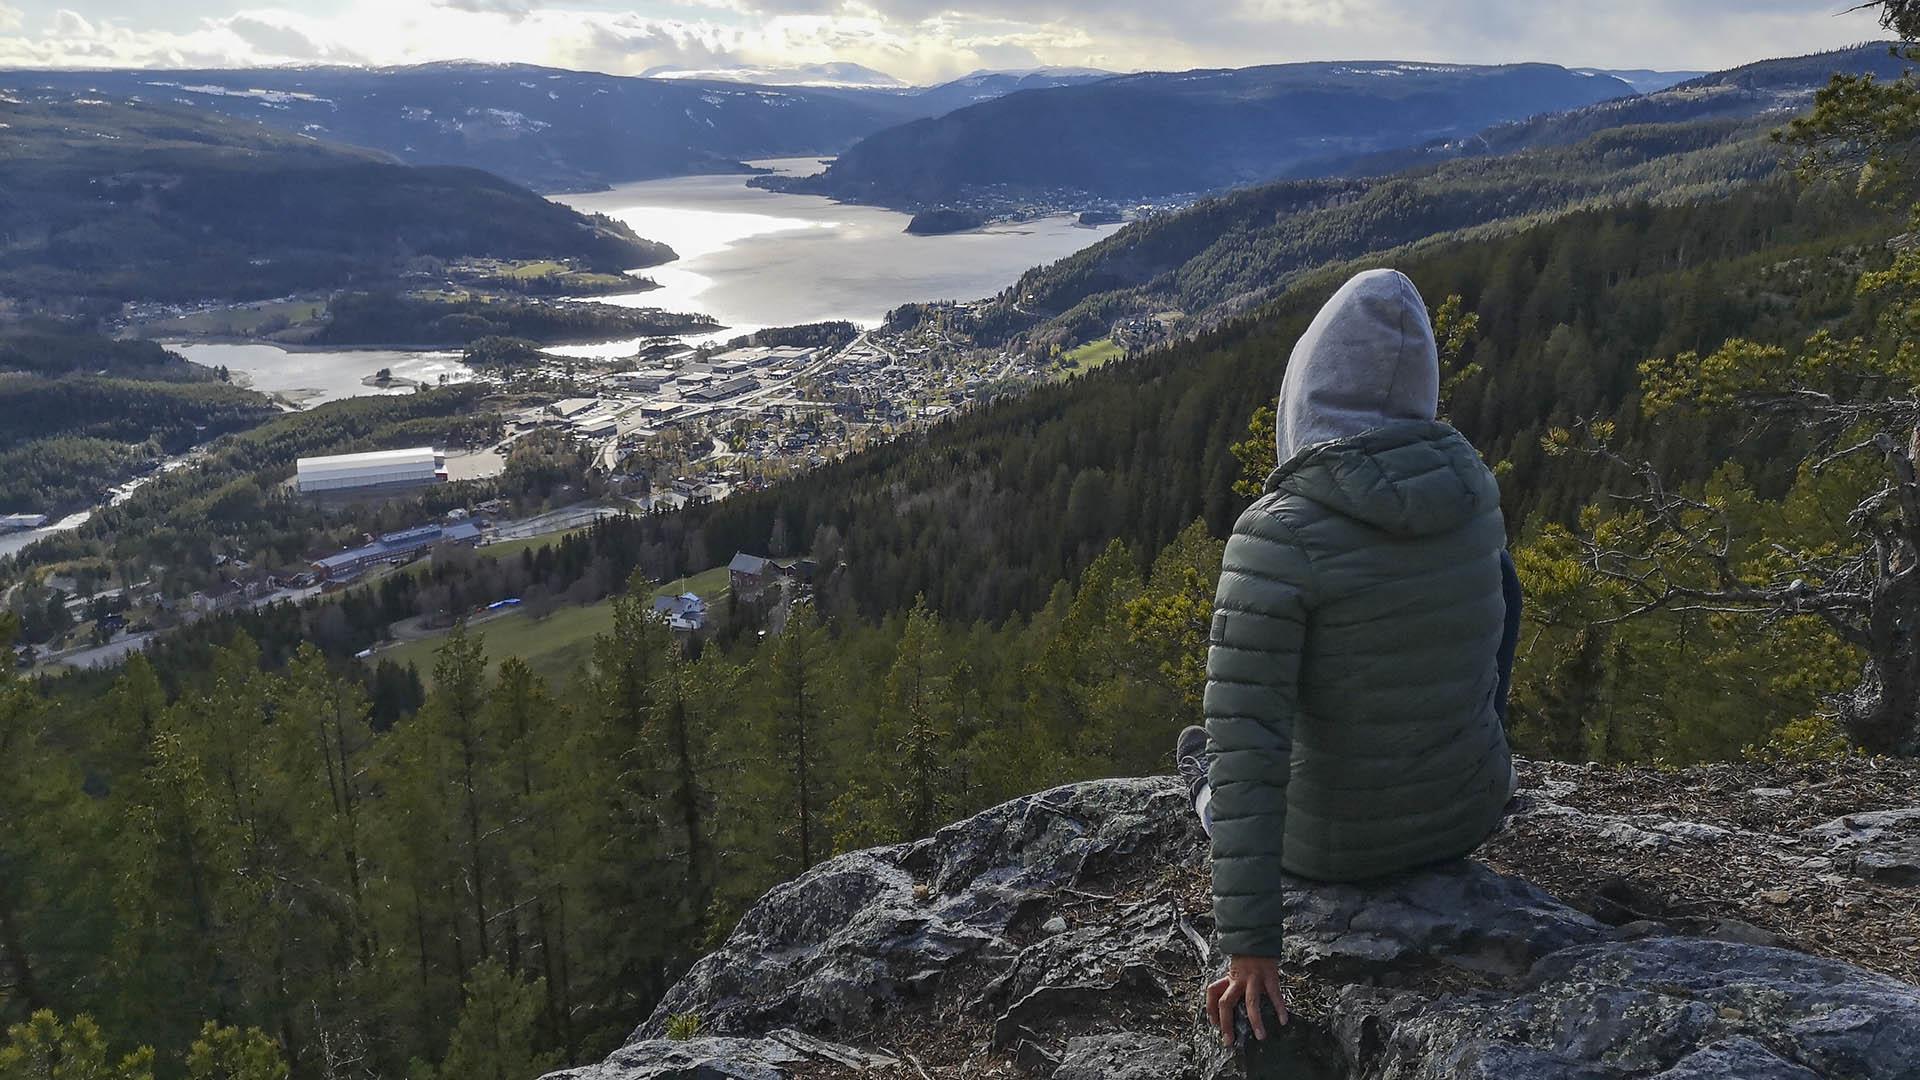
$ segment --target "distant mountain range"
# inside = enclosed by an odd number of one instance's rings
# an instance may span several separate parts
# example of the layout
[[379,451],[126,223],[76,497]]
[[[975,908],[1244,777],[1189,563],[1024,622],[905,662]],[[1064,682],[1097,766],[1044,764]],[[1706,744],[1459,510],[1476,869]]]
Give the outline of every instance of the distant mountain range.
[[376,149],[409,163],[481,167],[542,192],[592,190],[623,181],[705,173],[745,172],[754,159],[832,155],[876,131],[1015,90],[1070,85],[1102,75],[1083,71],[978,74],[936,87],[914,88],[860,65],[834,64],[804,68],[663,72],[659,78],[637,78],[509,64],[437,63],[391,68],[309,67],[221,70],[0,71],[0,88],[55,91],[176,104],[262,123],[288,132]]
[[830,63],[775,67],[745,65],[699,69],[664,66],[655,67],[642,73],[643,78],[674,79],[743,83],[755,85],[885,89],[898,90],[912,89],[909,84],[889,74],[856,63],[836,62]]
[[1314,171],[1312,163],[1466,135],[1492,124],[1634,95],[1633,87],[1620,79],[1543,64],[1484,66],[1363,61],[1120,76],[1008,95],[880,132],[847,149],[825,173],[809,178],[762,178],[763,186],[906,208],[1028,199],[1121,199],[1213,191]]
[[17,71],[0,73],[0,87],[90,92],[182,105],[268,124],[286,131],[380,150],[408,163],[477,166],[543,191],[596,189],[623,180],[745,170],[745,159],[831,153],[870,133],[919,115],[911,100],[895,93],[625,77],[516,65],[439,63],[395,68],[324,67],[181,71]]
[[1703,74],[1654,92],[1490,127],[1462,138],[1438,140],[1420,146],[1321,161],[1315,175],[1382,176],[1462,158],[1492,157],[1528,150],[1569,146],[1599,132],[1640,124],[1668,125],[1715,119],[1746,119],[1781,110],[1800,111],[1809,105],[1814,94],[1836,72],[1874,74],[1884,79],[1897,78],[1911,66],[1891,53],[1888,43],[1873,43],[1839,51],[1763,61],[1723,71]]
[[1621,69],[1580,68],[1573,69],[1582,74],[1602,75],[1617,78],[1631,86],[1638,93],[1652,93],[1707,74],[1705,71],[1669,71],[1645,69]]
[[1114,73],[1085,68],[1041,68],[1022,71],[977,71],[963,77],[915,92],[915,100],[925,116],[940,116],[957,109],[993,100],[1021,91],[1050,89],[1096,82],[1116,77]]

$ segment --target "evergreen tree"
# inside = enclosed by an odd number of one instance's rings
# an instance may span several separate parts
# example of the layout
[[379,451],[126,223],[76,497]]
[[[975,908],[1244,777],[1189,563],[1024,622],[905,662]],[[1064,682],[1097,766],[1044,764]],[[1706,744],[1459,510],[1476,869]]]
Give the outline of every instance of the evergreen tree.
[[763,653],[761,680],[765,688],[761,732],[762,754],[770,767],[764,779],[774,816],[773,837],[777,837],[771,862],[789,874],[807,870],[832,850],[825,819],[833,788],[835,767],[828,737],[829,712],[838,702],[838,688],[829,664],[829,634],[809,601],[795,602],[781,634]]
[[63,1024],[51,1010],[39,1010],[25,1021],[9,1027],[5,1044],[0,1046],[0,1080],[153,1080],[154,1052],[145,1046],[116,1060],[111,1056],[105,1036],[90,1016],[82,1014]]
[[288,1080],[289,1069],[272,1039],[257,1029],[243,1030],[208,1021],[189,1049],[186,1060],[187,1080]]

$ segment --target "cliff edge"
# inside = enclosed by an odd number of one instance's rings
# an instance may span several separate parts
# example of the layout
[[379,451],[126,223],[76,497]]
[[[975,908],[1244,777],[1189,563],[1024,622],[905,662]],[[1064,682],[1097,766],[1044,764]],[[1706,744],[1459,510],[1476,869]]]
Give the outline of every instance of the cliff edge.
[[1201,988],[1224,962],[1212,945],[1205,844],[1177,783],[1165,778],[1102,780],[1060,787],[988,810],[915,843],[842,855],[767,893],[719,949],[696,964],[624,1046],[601,1063],[552,1074],[549,1080],[1046,1077],[1056,1080],[1213,1080],[1224,1077],[1539,1080],[1810,1080],[1821,1077],[1920,1079],[1920,765],[1848,761],[1773,769],[1728,765],[1676,772],[1521,763],[1523,788],[1502,828],[1476,859],[1359,887],[1300,882],[1291,895],[1284,967],[1296,1016],[1283,1035],[1244,1059],[1223,1050],[1198,1021]]

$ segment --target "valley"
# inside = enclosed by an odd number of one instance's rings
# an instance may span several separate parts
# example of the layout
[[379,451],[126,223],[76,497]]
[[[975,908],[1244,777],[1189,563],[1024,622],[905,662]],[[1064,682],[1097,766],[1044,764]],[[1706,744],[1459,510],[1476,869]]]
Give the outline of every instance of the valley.
[[[1168,1078],[1200,1076],[1188,999],[1220,951],[1189,802],[1165,774],[1173,738],[1207,710],[1210,654],[1249,613],[1215,609],[1249,507],[1285,480],[1274,407],[1296,344],[1343,281],[1384,266],[1406,274],[1433,325],[1438,414],[1488,465],[1477,510],[1525,595],[1501,734],[1530,785],[1490,858],[1557,894],[1479,868],[1436,871],[1532,898],[1453,913],[1463,942],[1515,909],[1617,950],[1737,950],[1779,983],[1873,988],[1872,1031],[1902,1033],[1920,946],[1899,928],[1913,884],[1910,778],[1920,730],[1910,577],[1920,558],[1913,333],[1920,326],[1918,10],[1882,42],[1710,71],[1655,69],[1679,51],[1597,51],[1560,63],[1356,59],[1129,73],[1046,63],[1008,42],[915,85],[850,60],[747,63],[707,39],[645,64],[632,12],[592,24],[631,75],[471,60],[236,67],[197,51],[169,67],[0,70],[0,529],[0,1021],[0,1080],[60,1080],[27,1051],[52,1045],[98,1080],[628,1080],[695,1069],[790,1080],[864,1062],[899,1080],[1070,1074],[1088,1033],[1163,1032]],[[1523,1014],[1532,975],[1408,959],[1426,978],[1350,986],[1282,949],[1277,962],[1317,1055],[1443,1073],[1452,1003]],[[1671,1047],[1637,1026],[1600,1050],[1532,1021],[1473,1033],[1474,1044],[1594,1075],[1750,1080],[1713,1048],[1740,1035],[1740,1061],[1817,1059],[1772,1013],[1704,1009],[1707,993],[1658,1005],[1705,1018]],[[1365,994],[1433,1047],[1337,1043],[1320,992]],[[1131,1010],[1065,1025],[1009,988],[1032,961],[1047,987]],[[869,961],[891,934],[944,957],[926,973]],[[1247,681],[1298,717],[1303,748],[1325,699]],[[531,39],[554,13],[519,3],[477,5]],[[1602,847],[1575,852],[1549,826],[1577,810]],[[769,956],[807,978],[733,983]],[[904,927],[870,934],[791,897]],[[1390,615],[1419,598],[1368,591]],[[1127,846],[1108,867],[1088,838]]]

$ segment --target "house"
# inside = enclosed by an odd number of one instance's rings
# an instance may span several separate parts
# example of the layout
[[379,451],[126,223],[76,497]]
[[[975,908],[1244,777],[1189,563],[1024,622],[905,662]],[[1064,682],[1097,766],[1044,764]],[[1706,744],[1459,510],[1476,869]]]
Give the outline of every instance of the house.
[[708,610],[706,601],[697,594],[689,592],[674,596],[657,597],[654,602],[654,613],[665,620],[672,631],[683,633],[693,633],[704,629]]
[[758,600],[770,586],[783,581],[792,582],[798,585],[811,585],[818,565],[813,559],[797,558],[778,560],[738,552],[729,566],[730,581],[734,594],[738,599],[749,601]]
[[738,552],[729,565],[729,580],[734,597],[748,601],[757,600],[773,578],[775,568],[769,559],[744,552]]
[[234,610],[248,605],[253,601],[271,594],[273,589],[263,576],[252,580],[235,580],[221,583],[191,594],[187,603],[193,612],[204,615]]

